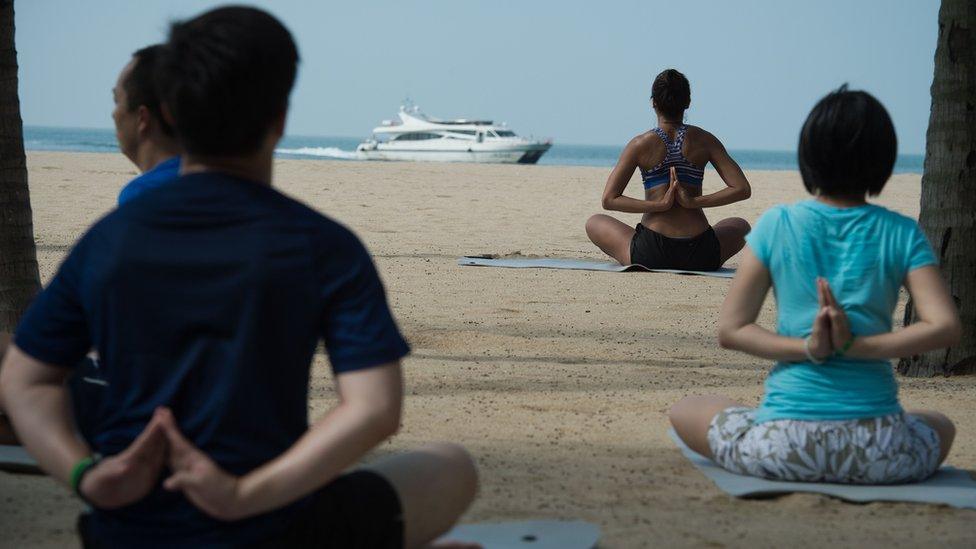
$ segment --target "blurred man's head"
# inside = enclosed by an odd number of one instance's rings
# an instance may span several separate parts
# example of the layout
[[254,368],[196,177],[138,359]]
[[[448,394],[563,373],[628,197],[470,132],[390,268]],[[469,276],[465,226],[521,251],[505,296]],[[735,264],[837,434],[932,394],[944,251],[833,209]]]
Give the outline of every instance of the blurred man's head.
[[112,114],[121,151],[144,171],[153,166],[144,166],[147,157],[170,156],[177,154],[173,129],[163,119],[158,95],[156,91],[155,78],[157,60],[161,49],[161,45],[154,45],[136,51],[127,65],[123,68],[113,89],[115,108]]
[[276,18],[261,10],[244,7],[227,7],[215,9],[189,20],[173,24],[158,65],[157,83],[166,118],[173,124],[180,143],[189,156],[214,159],[270,155],[283,132],[289,94],[294,84],[299,56],[291,34]]

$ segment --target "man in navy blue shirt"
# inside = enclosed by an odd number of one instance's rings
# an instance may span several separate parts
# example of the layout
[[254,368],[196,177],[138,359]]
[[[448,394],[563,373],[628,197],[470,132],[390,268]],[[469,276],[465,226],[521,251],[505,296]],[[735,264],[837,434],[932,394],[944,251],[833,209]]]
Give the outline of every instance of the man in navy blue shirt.
[[180,164],[178,143],[172,128],[163,118],[154,80],[155,67],[162,45],[152,45],[136,51],[127,65],[123,68],[113,89],[113,98],[115,105],[112,115],[120,150],[142,173],[122,188],[118,198],[119,206],[148,190],[178,178]]
[[[220,8],[173,26],[156,68],[163,108],[184,151],[180,179],[145,192],[96,223],[74,246],[54,278],[25,314],[0,371],[0,391],[23,443],[49,474],[71,486],[94,510],[79,522],[85,546],[254,546],[418,547],[430,542],[453,524],[475,496],[476,474],[471,458],[457,445],[436,444],[380,460],[352,473],[342,472],[398,429],[402,400],[400,360],[409,351],[390,313],[380,280],[368,252],[349,230],[271,188],[273,150],[283,131],[298,55],[290,34],[275,18],[255,8]],[[98,351],[107,387],[94,415],[90,445],[76,437],[64,378],[91,347]],[[319,339],[324,341],[340,402],[309,428],[307,414],[310,366]]]

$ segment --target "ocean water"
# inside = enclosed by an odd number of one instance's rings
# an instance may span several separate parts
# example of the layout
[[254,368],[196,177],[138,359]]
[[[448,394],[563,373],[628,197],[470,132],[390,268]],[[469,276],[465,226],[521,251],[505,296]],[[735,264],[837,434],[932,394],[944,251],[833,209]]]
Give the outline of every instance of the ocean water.
[[[29,150],[85,152],[118,152],[114,130],[24,126],[25,149]],[[286,136],[280,143],[276,152],[279,157],[288,158],[343,160],[353,160],[357,158],[355,150],[361,138],[343,137]],[[561,144],[557,142],[539,161],[539,165],[613,167],[623,146]],[[796,152],[751,150],[729,150],[732,156],[745,170],[798,170]],[[924,159],[922,155],[899,155],[895,168],[895,173],[922,173]]]

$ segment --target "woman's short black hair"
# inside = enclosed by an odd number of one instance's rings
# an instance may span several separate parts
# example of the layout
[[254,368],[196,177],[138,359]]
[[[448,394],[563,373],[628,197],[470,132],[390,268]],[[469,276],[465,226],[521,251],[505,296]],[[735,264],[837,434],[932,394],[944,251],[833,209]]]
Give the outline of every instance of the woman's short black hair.
[[884,106],[874,97],[864,91],[849,91],[846,84],[820,100],[809,114],[800,133],[798,152],[799,166],[804,185],[810,193],[831,196],[851,196],[878,195],[891,175],[897,155],[897,139],[892,121]]
[[156,81],[162,103],[172,117],[179,142],[188,153],[209,156],[243,156],[257,152],[276,119],[286,111],[290,92],[295,80],[299,55],[290,32],[274,17],[262,10],[246,7],[223,7],[206,12],[190,20],[173,23],[157,67]]
[[690,85],[688,79],[680,72],[674,69],[667,69],[658,74],[653,83],[651,97],[658,111],[665,116],[672,118],[682,118],[684,111],[690,106]]
[[136,110],[140,106],[145,106],[165,134],[169,136],[173,136],[173,129],[163,118],[160,106],[160,101],[156,90],[154,78],[158,56],[163,46],[157,44],[140,49],[132,54],[135,62],[126,79],[122,84],[126,94],[126,107],[130,112]]

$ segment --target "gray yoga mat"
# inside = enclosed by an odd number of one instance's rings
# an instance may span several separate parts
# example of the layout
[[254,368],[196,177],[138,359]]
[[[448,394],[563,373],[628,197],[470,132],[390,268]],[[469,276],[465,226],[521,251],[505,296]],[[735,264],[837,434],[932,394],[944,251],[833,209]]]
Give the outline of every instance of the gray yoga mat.
[[711,460],[689,449],[671,428],[669,435],[685,456],[707,477],[726,493],[738,497],[764,497],[796,492],[818,493],[857,503],[887,501],[943,504],[959,508],[976,509],[976,482],[967,471],[943,465],[933,476],[922,482],[898,485],[858,485],[775,481],[735,474],[722,469]]
[[22,446],[8,445],[0,445],[0,470],[15,473],[42,474],[42,472],[34,458],[30,456]]
[[735,269],[722,268],[717,271],[702,271],[659,269],[650,269],[639,264],[623,265],[616,262],[608,261],[561,258],[496,258],[489,256],[465,256],[458,259],[458,264],[462,266],[478,266],[512,268],[540,268],[595,271],[616,272],[652,272],[707,276],[722,278],[734,278]]
[[534,549],[590,549],[595,547],[600,537],[600,530],[598,526],[582,521],[538,520],[528,521],[458,525],[440,539],[479,543],[485,549],[515,549],[524,547]]

